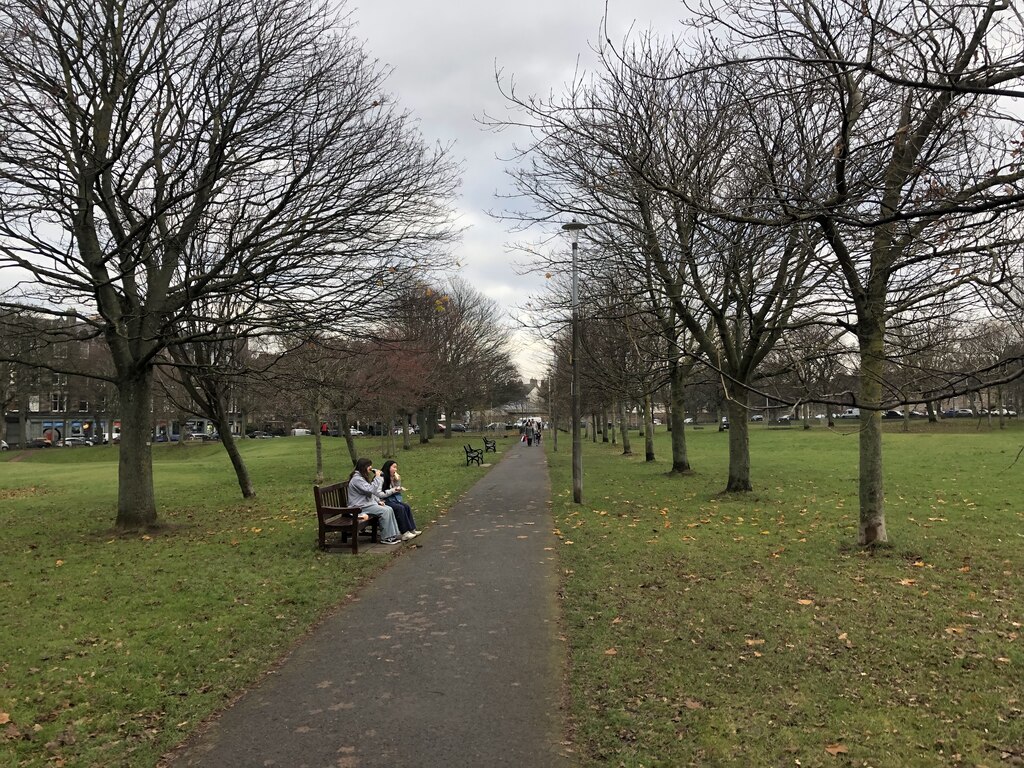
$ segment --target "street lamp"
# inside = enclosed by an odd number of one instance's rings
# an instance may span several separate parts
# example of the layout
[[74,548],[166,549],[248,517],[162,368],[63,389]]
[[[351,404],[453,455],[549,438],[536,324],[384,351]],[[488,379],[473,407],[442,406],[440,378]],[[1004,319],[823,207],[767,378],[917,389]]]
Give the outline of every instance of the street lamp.
[[580,432],[581,410],[578,352],[579,348],[579,314],[577,260],[579,233],[588,226],[573,219],[570,223],[564,224],[561,228],[569,233],[571,240],[572,260],[571,283],[571,307],[572,311],[571,340],[571,379],[572,467],[573,499],[575,503],[582,503],[582,456]]

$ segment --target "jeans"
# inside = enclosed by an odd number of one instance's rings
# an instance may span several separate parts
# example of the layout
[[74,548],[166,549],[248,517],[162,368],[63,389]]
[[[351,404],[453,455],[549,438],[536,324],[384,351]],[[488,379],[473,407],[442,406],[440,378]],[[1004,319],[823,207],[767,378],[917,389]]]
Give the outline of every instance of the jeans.
[[416,530],[416,525],[409,505],[393,497],[384,498],[384,503],[392,509],[399,529],[403,533]]
[[381,536],[385,539],[395,538],[399,535],[394,512],[390,507],[382,505],[370,505],[361,508],[361,512],[378,517],[381,525]]

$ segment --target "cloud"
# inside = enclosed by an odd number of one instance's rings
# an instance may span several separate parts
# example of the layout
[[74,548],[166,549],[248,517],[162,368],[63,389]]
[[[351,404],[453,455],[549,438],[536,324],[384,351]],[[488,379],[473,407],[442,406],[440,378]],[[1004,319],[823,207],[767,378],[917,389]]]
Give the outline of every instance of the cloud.
[[[510,250],[509,243],[523,238],[486,212],[502,209],[501,195],[512,192],[506,174],[507,166],[500,158],[510,155],[516,134],[512,131],[496,132],[485,129],[479,122],[484,115],[504,116],[508,110],[496,81],[496,72],[523,94],[555,94],[581,70],[591,69],[596,61],[590,46],[599,37],[604,0],[520,0],[514,3],[404,0],[366,0],[350,7],[356,37],[363,39],[370,54],[394,69],[388,85],[403,106],[411,110],[428,142],[453,143],[453,156],[464,163],[463,190],[458,204],[463,224],[469,227],[458,253],[463,278],[511,314],[545,289],[543,276],[526,274],[514,264],[525,257]],[[672,34],[684,12],[682,4],[658,0],[634,0],[630,3],[613,1],[608,5],[610,37],[618,43],[630,27]],[[541,377],[549,355],[525,334],[517,333],[523,351],[517,357],[524,377]]]

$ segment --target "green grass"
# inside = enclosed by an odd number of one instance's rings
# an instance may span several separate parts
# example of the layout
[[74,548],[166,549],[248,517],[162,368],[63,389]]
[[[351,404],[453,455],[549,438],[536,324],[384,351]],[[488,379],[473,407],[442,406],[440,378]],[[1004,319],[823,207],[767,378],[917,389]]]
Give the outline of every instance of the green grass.
[[885,435],[887,523],[891,545],[868,552],[857,549],[857,436],[823,429],[751,429],[754,493],[723,496],[727,464],[727,436],[712,429],[687,432],[693,476],[670,477],[668,437],[658,435],[656,463],[643,462],[642,442],[633,439],[634,457],[622,457],[621,446],[586,443],[584,505],[572,505],[568,440],[549,458],[563,573],[562,601],[569,648],[573,748],[580,765],[651,766],[992,766],[1024,763],[1024,565],[1024,463],[1013,464],[1024,442],[1024,430],[978,430],[973,423],[953,434],[948,424],[931,434],[923,424],[910,434]]
[[[311,489],[314,463],[312,438],[244,441],[242,447],[259,495],[255,500],[242,500],[228,459],[219,444],[155,445],[153,466],[163,527],[146,534],[120,535],[112,529],[116,504],[117,448],[105,447],[6,452],[0,460],[0,718],[0,766],[150,766],[208,716],[257,679],[324,615],[397,555],[322,554],[316,548],[316,525]],[[485,469],[464,467],[463,441],[438,439],[397,456],[419,526],[426,529]],[[346,477],[351,467],[342,441],[326,440],[325,471],[330,481]],[[379,438],[359,439],[360,451],[381,463]]]

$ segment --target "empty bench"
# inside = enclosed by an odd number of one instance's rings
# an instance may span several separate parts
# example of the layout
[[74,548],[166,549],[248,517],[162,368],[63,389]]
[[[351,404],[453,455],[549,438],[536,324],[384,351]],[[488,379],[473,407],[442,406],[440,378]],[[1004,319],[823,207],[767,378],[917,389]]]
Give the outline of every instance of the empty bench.
[[473,449],[470,445],[466,444],[464,448],[466,455],[466,466],[469,466],[471,462],[475,462],[478,466],[482,465],[483,455],[483,449]]
[[489,440],[487,437],[483,438],[484,448],[484,452],[497,452],[496,447],[496,440]]
[[332,546],[327,539],[328,534],[341,534],[341,543],[344,547],[347,538],[351,537],[350,547],[354,555],[358,553],[359,533],[370,533],[372,543],[379,541],[379,518],[372,516],[365,520],[358,519],[361,513],[359,508],[347,506],[347,497],[348,481],[324,486],[313,486],[318,522],[318,545],[321,550],[325,550]]

